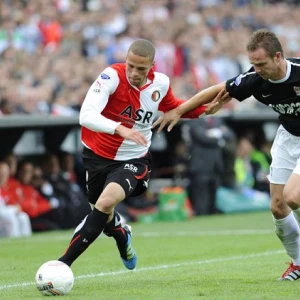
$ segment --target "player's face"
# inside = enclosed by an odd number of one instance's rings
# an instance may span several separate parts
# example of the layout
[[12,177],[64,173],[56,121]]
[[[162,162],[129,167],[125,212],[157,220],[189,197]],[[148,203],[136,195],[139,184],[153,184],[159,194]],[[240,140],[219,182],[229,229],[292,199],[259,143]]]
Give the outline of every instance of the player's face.
[[257,74],[261,76],[264,80],[278,80],[278,78],[280,70],[280,62],[281,54],[277,53],[275,57],[270,57],[263,48],[258,48],[258,49],[252,52],[248,52],[248,55],[250,62],[253,66]]
[[126,74],[129,81],[132,85],[137,87],[141,87],[146,83],[147,77],[148,74],[150,70],[154,63],[151,61],[149,57],[145,57],[139,56],[136,55],[131,52],[129,52],[126,59]]

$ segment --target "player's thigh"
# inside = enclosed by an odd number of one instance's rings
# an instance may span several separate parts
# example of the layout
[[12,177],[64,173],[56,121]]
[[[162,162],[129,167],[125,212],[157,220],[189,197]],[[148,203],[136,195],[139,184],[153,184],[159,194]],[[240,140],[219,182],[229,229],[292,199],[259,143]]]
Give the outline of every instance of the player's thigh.
[[95,206],[100,211],[110,214],[115,206],[126,198],[129,197],[136,188],[138,184],[138,181],[130,171],[125,170],[121,167],[117,167],[112,170],[108,173],[107,178],[105,182],[103,191],[97,200]]
[[283,194],[285,201],[290,205],[292,209],[297,209],[300,204],[300,160],[298,160],[297,166],[296,166],[287,183],[284,189]]
[[297,164],[297,160],[300,155],[300,147],[298,146],[300,141],[299,137],[294,136],[288,133],[281,125],[278,130],[274,141],[271,150],[272,162],[270,168],[270,172],[268,178],[271,184],[284,185],[286,184],[290,177]]
[[124,199],[130,196],[136,188],[138,184],[138,181],[131,172],[122,170],[122,168],[119,168],[110,173],[105,183],[105,187],[104,191],[108,189],[111,185],[111,184],[115,184],[119,185],[122,189],[124,193]]
[[98,199],[104,188],[107,176],[107,172],[108,172],[106,168],[102,167],[100,162],[96,160],[92,159],[83,159],[84,166],[86,171],[86,186],[88,198],[88,202],[93,205],[95,204]]
[[149,165],[142,163],[137,163],[133,164],[123,163],[119,167],[115,169],[110,173],[108,177],[105,185],[111,182],[118,183],[123,189],[125,193],[125,198],[132,196],[132,197],[137,196],[144,192],[148,188],[149,174]]
[[96,206],[100,203],[103,208],[109,208],[113,207],[123,200],[124,200],[126,196],[124,188],[122,187],[120,183],[115,180],[113,181],[108,183],[105,187],[103,191],[97,201]]

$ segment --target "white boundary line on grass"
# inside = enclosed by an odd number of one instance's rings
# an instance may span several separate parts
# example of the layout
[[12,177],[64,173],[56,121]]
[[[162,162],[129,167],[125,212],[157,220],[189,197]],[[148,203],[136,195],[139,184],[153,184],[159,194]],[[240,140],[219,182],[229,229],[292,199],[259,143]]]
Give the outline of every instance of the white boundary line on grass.
[[180,236],[222,236],[231,235],[229,236],[238,235],[263,235],[274,234],[275,230],[266,229],[264,230],[255,230],[248,229],[244,230],[221,230],[189,231],[185,231],[163,232],[147,232],[135,234],[134,233],[134,237],[140,237],[138,236],[147,237],[156,237],[175,236],[173,237]]
[[[240,230],[208,230],[190,231],[156,232],[150,232],[134,233],[133,236],[138,237],[155,238],[164,237],[199,236],[227,236],[250,235],[265,235],[274,234],[275,230],[265,229],[258,230],[246,229],[242,229]],[[41,234],[36,235],[24,238],[9,238],[1,239],[2,246],[8,243],[22,242],[21,243],[27,242],[34,243],[39,243],[49,241],[49,235],[45,236]],[[59,235],[55,235],[51,236],[51,241],[70,241],[72,234],[71,232],[64,232]],[[103,234],[99,238],[105,237]]]
[[[123,270],[112,272],[104,272],[92,274],[80,275],[75,277],[75,279],[84,279],[98,277],[113,276],[126,274],[134,272],[145,272],[155,270],[174,268],[185,266],[194,265],[199,265],[217,263],[236,260],[243,259],[249,259],[264,256],[276,255],[281,254],[285,252],[284,250],[275,250],[271,251],[235,256],[227,257],[223,257],[207,260],[184,262],[175,264],[161,265],[146,267],[139,268],[133,271]],[[8,289],[19,288],[35,285],[35,282],[25,282],[23,283],[15,283],[3,285],[0,285],[0,290]]]

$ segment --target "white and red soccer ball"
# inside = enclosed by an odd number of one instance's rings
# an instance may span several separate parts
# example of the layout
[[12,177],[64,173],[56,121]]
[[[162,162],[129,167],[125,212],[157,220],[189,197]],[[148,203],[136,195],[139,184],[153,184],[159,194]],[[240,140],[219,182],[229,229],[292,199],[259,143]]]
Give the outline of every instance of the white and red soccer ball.
[[52,260],[47,262],[40,266],[35,276],[36,284],[37,289],[45,296],[57,296],[64,295],[70,292],[73,287],[74,283],[74,276],[72,271],[70,267],[64,263],[56,260]]

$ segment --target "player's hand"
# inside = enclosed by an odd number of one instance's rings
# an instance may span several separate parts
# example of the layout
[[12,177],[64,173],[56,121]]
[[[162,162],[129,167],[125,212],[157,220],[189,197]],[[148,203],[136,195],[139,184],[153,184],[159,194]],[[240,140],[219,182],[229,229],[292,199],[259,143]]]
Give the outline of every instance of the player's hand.
[[222,89],[218,94],[213,100],[213,101],[208,104],[206,108],[205,113],[207,115],[211,114],[215,114],[218,110],[219,111],[223,104],[227,103],[228,102],[232,99],[229,94],[225,89]]
[[168,123],[169,125],[166,131],[170,132],[180,119],[181,116],[176,109],[174,109],[167,112],[161,116],[153,123],[152,128],[154,128],[159,125],[160,125],[157,131],[159,134]]
[[132,128],[131,129],[126,127],[122,125],[116,126],[115,133],[119,135],[125,139],[131,140],[135,142],[135,143],[139,145],[146,146],[148,145],[148,142],[146,138],[143,134],[136,130]]

